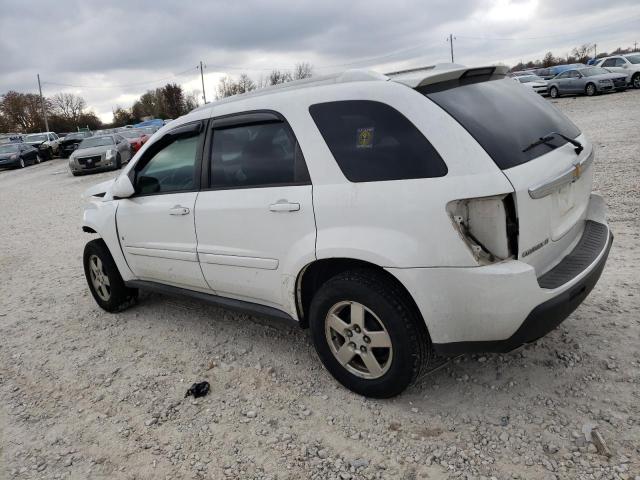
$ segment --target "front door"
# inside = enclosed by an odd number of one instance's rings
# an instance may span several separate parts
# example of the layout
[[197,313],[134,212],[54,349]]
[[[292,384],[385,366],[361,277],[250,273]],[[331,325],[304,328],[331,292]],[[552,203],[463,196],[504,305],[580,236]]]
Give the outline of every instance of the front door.
[[240,115],[232,119],[214,120],[208,149],[210,161],[206,168],[208,187],[199,194],[196,204],[196,226],[200,264],[207,282],[217,294],[262,304],[291,311],[289,293],[294,289],[296,273],[302,258],[309,262],[315,258],[316,231],[312,201],[312,186],[302,153],[288,124],[279,115],[268,113]]
[[119,200],[117,211],[117,225],[121,243],[129,267],[139,279],[167,284],[180,287],[207,291],[208,287],[199,267],[196,248],[197,243],[194,222],[194,210],[199,187],[201,153],[204,134],[200,134],[201,126],[198,122],[168,133],[150,146],[133,170],[133,181],[136,193],[132,197]]

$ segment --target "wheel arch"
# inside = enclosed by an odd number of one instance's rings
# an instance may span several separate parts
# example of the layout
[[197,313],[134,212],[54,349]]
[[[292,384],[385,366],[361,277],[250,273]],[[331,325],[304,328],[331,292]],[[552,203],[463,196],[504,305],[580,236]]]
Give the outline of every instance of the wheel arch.
[[315,260],[301,269],[296,279],[296,308],[300,326],[307,329],[309,325],[308,312],[314,293],[329,279],[347,270],[360,269],[375,271],[392,282],[405,294],[407,302],[427,327],[416,303],[409,291],[401,281],[390,272],[382,267],[371,262],[354,258],[339,257]]

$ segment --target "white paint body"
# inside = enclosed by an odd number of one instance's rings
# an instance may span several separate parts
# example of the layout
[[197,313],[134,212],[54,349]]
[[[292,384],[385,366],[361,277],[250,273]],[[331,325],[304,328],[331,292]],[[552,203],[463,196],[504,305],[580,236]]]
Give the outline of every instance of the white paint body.
[[[288,121],[303,151],[313,185],[196,192],[114,199],[109,186],[101,185],[87,192],[90,202],[84,213],[84,225],[94,230],[106,241],[124,280],[142,279],[275,307],[298,319],[295,282],[306,266],[319,259],[342,258],[361,260],[386,269],[403,284],[418,306],[434,343],[506,339],[515,332],[533,308],[579,281],[589,269],[569,283],[551,291],[540,288],[535,279],[558,263],[579,241],[586,217],[605,222],[601,199],[591,195],[591,169],[567,189],[535,201],[528,196],[529,187],[572,165],[575,158],[569,144],[503,173],[478,143],[446,112],[412,88],[420,84],[425,75],[400,75],[392,80],[350,74],[354,77],[315,82],[314,87],[277,89],[208,105],[162,128],[138,152],[120,175],[127,175],[147,148],[168,131],[186,123],[236,113],[266,109],[278,112]],[[399,111],[425,135],[447,164],[448,174],[438,178],[359,183],[349,183],[339,168],[309,112],[309,106],[321,102],[358,99],[384,102]],[[445,206],[455,200],[515,193],[520,223],[520,252],[549,237],[551,242],[522,260],[509,259],[481,267],[453,225]],[[269,206],[284,200],[301,204],[298,211],[273,212]],[[189,208],[189,214],[176,216],[167,213],[175,206]],[[582,137],[585,148],[582,157],[591,153],[592,145]],[[103,197],[91,197],[94,193],[107,191]]]

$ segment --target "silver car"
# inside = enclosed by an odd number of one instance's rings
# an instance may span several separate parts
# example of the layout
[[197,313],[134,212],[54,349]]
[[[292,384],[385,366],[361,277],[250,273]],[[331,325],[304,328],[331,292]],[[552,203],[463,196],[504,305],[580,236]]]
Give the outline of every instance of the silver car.
[[118,134],[110,134],[112,135],[93,136],[83,140],[69,158],[69,167],[72,175],[76,176],[81,174],[107,170],[115,170],[120,168],[131,159],[132,155],[131,147],[127,139]]
[[565,94],[584,94],[591,96],[608,91],[624,91],[627,87],[626,76],[621,74],[613,73],[603,68],[597,67],[585,67],[566,70],[548,81],[548,90],[549,94],[553,99]]

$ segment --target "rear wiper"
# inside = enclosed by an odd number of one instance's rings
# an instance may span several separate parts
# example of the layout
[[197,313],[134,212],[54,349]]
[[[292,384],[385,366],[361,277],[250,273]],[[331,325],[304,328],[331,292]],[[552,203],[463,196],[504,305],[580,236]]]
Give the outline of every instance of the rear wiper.
[[536,141],[532,143],[524,149],[523,148],[522,152],[526,152],[537,146],[542,144],[546,144],[553,139],[554,136],[557,136],[574,145],[576,154],[579,155],[584,149],[583,145],[579,142],[558,132],[551,132],[543,137],[541,137]]

